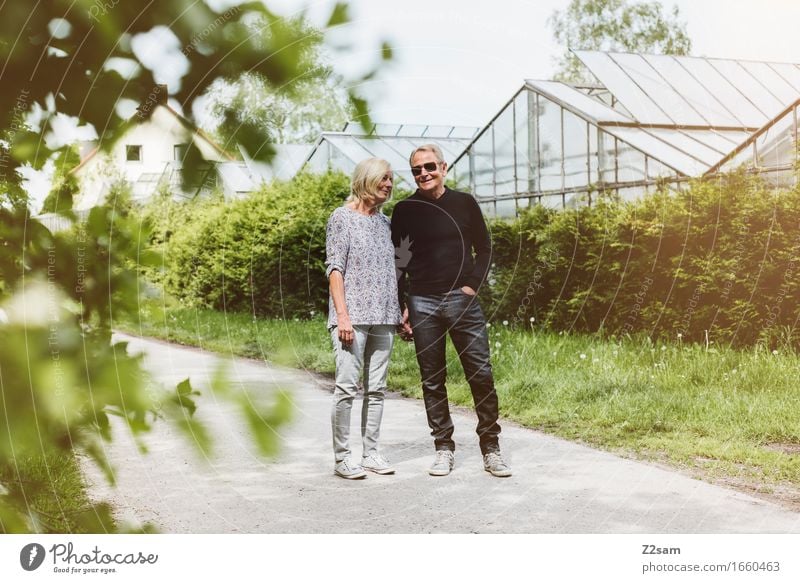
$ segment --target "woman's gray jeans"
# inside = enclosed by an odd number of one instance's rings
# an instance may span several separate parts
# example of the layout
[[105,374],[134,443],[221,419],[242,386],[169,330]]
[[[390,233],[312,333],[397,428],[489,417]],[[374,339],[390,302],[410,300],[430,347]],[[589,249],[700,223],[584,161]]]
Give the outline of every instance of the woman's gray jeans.
[[378,442],[382,417],[389,361],[394,339],[395,325],[354,325],[354,341],[348,346],[344,346],[338,337],[338,328],[332,328],[331,333],[336,363],[335,386],[333,397],[332,419],[333,446],[336,464],[351,455],[349,440],[352,407],[362,376],[364,392],[361,414],[361,431],[363,447],[363,456],[378,453]]

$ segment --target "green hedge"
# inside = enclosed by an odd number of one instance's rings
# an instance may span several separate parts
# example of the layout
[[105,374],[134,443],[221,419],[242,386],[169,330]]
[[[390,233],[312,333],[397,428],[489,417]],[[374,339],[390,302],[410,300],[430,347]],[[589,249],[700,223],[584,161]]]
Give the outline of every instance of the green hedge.
[[164,274],[152,273],[151,277],[163,283],[166,290],[188,303],[223,310],[253,313],[260,316],[283,317],[305,316],[327,309],[327,285],[324,274],[325,234],[326,221],[331,211],[342,203],[349,193],[349,180],[344,174],[331,173],[320,176],[300,175],[295,180],[266,186],[248,198],[226,203],[219,197],[200,201],[176,203],[163,196],[146,207],[146,214],[155,225],[156,243],[164,253]]
[[795,344],[800,307],[797,303],[800,279],[800,190],[769,189],[759,178],[739,173],[719,179],[694,182],[681,193],[660,192],[629,204],[606,200],[590,207],[558,212],[538,207],[530,209],[514,222],[494,224],[495,264],[489,309],[494,318],[528,326],[532,317],[535,326],[619,335],[643,332],[651,336],[706,343],[725,342],[741,345],[762,341],[771,346]]
[[[494,264],[489,287],[484,293],[484,306],[493,320],[519,326],[620,335],[639,333],[681,341],[784,344],[794,344],[800,308],[797,303],[800,274],[800,190],[771,190],[759,178],[735,173],[722,179],[692,182],[682,193],[659,192],[629,203],[602,198],[592,206],[558,212],[539,206],[527,210],[515,221],[493,221]],[[247,199],[228,203],[218,199],[178,204],[163,198],[150,204],[146,212],[156,224],[157,241],[165,251],[165,272],[150,276],[163,282],[167,291],[192,304],[271,317],[305,317],[327,309],[327,283],[324,276],[325,223],[331,211],[345,200],[349,189],[348,177],[338,172],[320,176],[302,175],[290,182],[270,185]]]

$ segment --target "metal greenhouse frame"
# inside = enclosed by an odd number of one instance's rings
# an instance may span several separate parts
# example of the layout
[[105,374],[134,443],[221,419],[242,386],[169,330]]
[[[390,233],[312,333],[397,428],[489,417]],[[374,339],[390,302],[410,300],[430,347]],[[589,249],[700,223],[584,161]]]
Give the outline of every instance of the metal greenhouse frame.
[[340,132],[324,132],[317,141],[307,158],[304,167],[313,171],[324,171],[331,168],[350,174],[359,161],[369,157],[378,157],[386,160],[391,164],[394,174],[413,189],[415,185],[408,163],[408,157],[415,148],[424,144],[433,142],[439,145],[447,159],[455,159],[465,149],[477,132],[479,128],[471,127],[398,124],[375,124],[366,132],[359,124],[351,122]]
[[689,179],[727,171],[743,165],[753,172],[765,173],[776,185],[794,184],[797,158],[797,110],[800,105],[800,65],[674,56],[576,51],[577,55],[599,81],[599,86],[573,86],[562,82],[529,80],[473,139],[452,165],[455,181],[473,192],[489,215],[512,216],[521,208],[535,203],[560,208],[591,203],[598,193],[613,193],[624,199],[637,197],[663,183],[676,190]]

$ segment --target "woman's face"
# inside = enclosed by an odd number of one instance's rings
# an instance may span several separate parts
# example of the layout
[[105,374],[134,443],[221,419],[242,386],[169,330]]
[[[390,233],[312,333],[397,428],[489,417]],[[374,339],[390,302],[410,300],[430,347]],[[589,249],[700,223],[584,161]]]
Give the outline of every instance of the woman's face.
[[386,202],[391,195],[393,186],[393,174],[390,169],[382,178],[378,185],[377,191],[374,196],[374,200],[375,204],[382,204]]

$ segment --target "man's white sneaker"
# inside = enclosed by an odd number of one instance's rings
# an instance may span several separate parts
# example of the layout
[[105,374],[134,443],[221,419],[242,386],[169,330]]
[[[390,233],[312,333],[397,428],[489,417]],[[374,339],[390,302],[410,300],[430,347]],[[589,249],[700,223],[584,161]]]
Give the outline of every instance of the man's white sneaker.
[[507,465],[499,451],[495,452],[489,452],[483,456],[484,466],[485,471],[489,472],[496,477],[508,477],[512,475],[511,469]]
[[450,473],[454,466],[454,453],[449,450],[437,450],[435,459],[433,464],[429,469],[429,474],[432,476],[445,476]]

